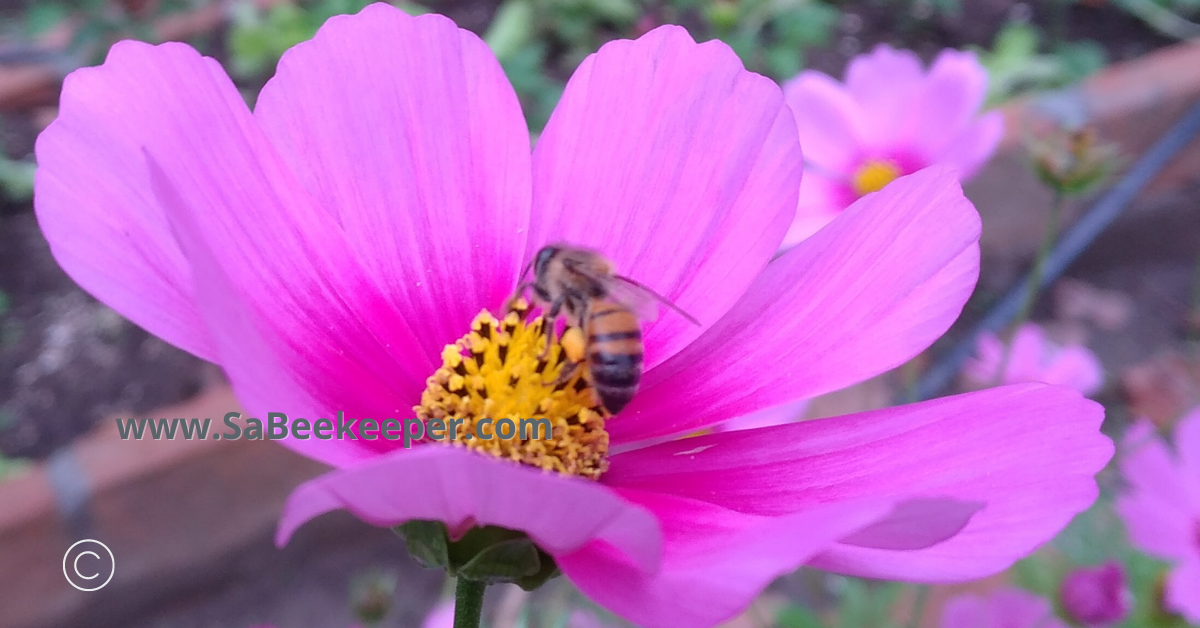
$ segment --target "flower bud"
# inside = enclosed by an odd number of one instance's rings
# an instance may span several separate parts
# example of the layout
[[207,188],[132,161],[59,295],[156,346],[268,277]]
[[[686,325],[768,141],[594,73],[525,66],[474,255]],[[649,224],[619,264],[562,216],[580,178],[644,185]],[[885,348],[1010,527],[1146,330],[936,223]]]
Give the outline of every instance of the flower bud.
[[1101,142],[1094,128],[1086,127],[1080,130],[1049,132],[1045,139],[1030,139],[1029,150],[1033,158],[1035,172],[1044,183],[1064,195],[1084,193],[1103,181],[1116,166],[1118,159],[1115,145]]
[[397,581],[394,575],[376,572],[368,574],[353,583],[351,594],[351,604],[354,614],[360,622],[369,626],[381,622],[387,615],[392,607],[397,587]]
[[1130,612],[1134,599],[1128,584],[1124,570],[1120,563],[1113,561],[1097,567],[1080,568],[1068,575],[1061,584],[1060,594],[1062,605],[1068,617],[1081,624],[1090,628],[1114,625],[1125,619]]

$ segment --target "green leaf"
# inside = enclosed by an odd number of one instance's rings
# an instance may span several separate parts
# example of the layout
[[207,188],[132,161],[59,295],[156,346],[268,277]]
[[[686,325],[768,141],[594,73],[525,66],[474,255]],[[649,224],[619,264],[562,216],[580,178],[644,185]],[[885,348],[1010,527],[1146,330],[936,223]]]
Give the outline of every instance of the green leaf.
[[780,13],[772,22],[772,27],[780,41],[802,48],[824,46],[830,42],[841,15],[837,9],[821,2],[808,2],[794,9]]
[[779,628],[824,628],[824,621],[811,610],[803,606],[795,604],[791,604],[780,610],[776,617],[776,623]]
[[0,155],[0,194],[14,201],[26,201],[32,198],[33,192],[34,174],[36,170],[36,164],[25,161],[8,159]]
[[770,75],[778,80],[786,80],[798,74],[802,68],[803,60],[803,54],[800,49],[785,44],[772,46],[766,50],[764,58]]
[[34,2],[29,4],[25,18],[25,35],[31,38],[36,38],[62,23],[68,17],[68,9],[64,4],[57,2]]
[[412,16],[418,16],[430,13],[433,11],[415,2],[406,2],[402,1],[400,2],[395,2],[394,5]]
[[704,8],[703,13],[705,19],[711,28],[719,34],[733,30],[738,24],[740,13],[737,4],[722,0],[711,0]]
[[1086,41],[1067,42],[1060,45],[1056,51],[1056,55],[1062,65],[1064,77],[1072,81],[1082,79],[1102,69],[1107,64],[1107,52],[1101,45],[1093,41]]
[[528,0],[508,0],[500,6],[492,23],[482,38],[491,48],[499,60],[503,61],[515,55],[533,39],[535,17],[533,4]]
[[640,6],[632,0],[587,0],[586,7],[596,17],[613,22],[620,25],[632,24],[640,15]]

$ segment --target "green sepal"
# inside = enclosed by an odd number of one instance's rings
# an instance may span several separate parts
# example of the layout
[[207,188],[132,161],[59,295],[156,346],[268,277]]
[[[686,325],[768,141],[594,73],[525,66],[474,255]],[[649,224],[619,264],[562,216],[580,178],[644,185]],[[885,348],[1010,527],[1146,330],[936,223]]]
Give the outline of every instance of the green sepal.
[[514,582],[537,573],[542,569],[537,549],[529,539],[513,539],[492,545],[481,550],[458,570],[458,576],[491,584],[506,582]]
[[527,591],[532,591],[551,579],[562,574],[552,556],[545,552],[522,532],[494,526],[473,527],[456,540],[451,540],[445,524],[434,521],[409,521],[394,528],[395,532],[406,540],[409,552],[418,563],[427,568],[443,568],[450,576],[491,583],[514,583]]
[[539,558],[540,567],[537,572],[515,581],[516,584],[525,591],[532,591],[538,588],[550,580],[561,575],[561,571],[552,557],[539,548],[537,550]]
[[426,568],[439,568],[451,571],[451,566],[448,535],[446,527],[442,522],[414,520],[403,523],[392,530],[405,539],[409,553],[419,564]]

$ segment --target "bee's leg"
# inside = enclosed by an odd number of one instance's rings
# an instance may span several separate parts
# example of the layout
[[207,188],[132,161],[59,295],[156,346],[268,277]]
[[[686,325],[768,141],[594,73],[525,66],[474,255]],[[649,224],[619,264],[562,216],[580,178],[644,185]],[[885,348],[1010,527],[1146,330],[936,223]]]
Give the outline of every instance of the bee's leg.
[[545,360],[548,356],[553,340],[553,336],[556,320],[566,301],[567,297],[565,294],[556,299],[550,306],[543,317],[545,329],[545,347],[543,351],[539,356],[538,360]]
[[[579,361],[574,361],[567,357],[566,349],[564,346],[563,366],[559,376],[554,382],[554,386],[558,386],[570,380],[582,364],[582,359]],[[585,342],[583,346],[586,354],[586,340],[590,338],[588,331],[590,327],[589,301],[583,300],[577,311],[579,315],[579,327]]]
[[510,297],[505,304],[505,311],[511,310],[514,303],[524,294],[526,290],[534,286],[536,282],[525,282],[518,285]]
[[565,361],[559,375],[553,383],[552,386],[557,387],[562,385],[569,381],[576,373],[582,365],[582,362]]

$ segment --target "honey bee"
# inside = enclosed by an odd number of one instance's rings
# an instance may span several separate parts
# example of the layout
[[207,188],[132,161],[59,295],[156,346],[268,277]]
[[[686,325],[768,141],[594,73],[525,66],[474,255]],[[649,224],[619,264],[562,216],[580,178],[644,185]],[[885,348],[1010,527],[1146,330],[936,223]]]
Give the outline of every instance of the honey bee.
[[[542,355],[543,359],[549,351],[557,318],[565,312],[569,322],[582,329],[585,339],[585,356],[588,378],[600,403],[609,414],[615,415],[631,401],[640,383],[643,364],[643,346],[640,322],[656,320],[658,312],[657,303],[665,304],[696,325],[700,324],[696,319],[645,286],[629,278],[616,274],[612,263],[597,251],[564,244],[553,244],[541,248],[523,273],[512,299],[518,298],[528,289],[532,289],[536,303],[545,308],[546,332],[546,349]],[[568,362],[555,384],[569,380],[579,367],[581,362]],[[524,281],[531,269],[534,274],[533,281]]]

